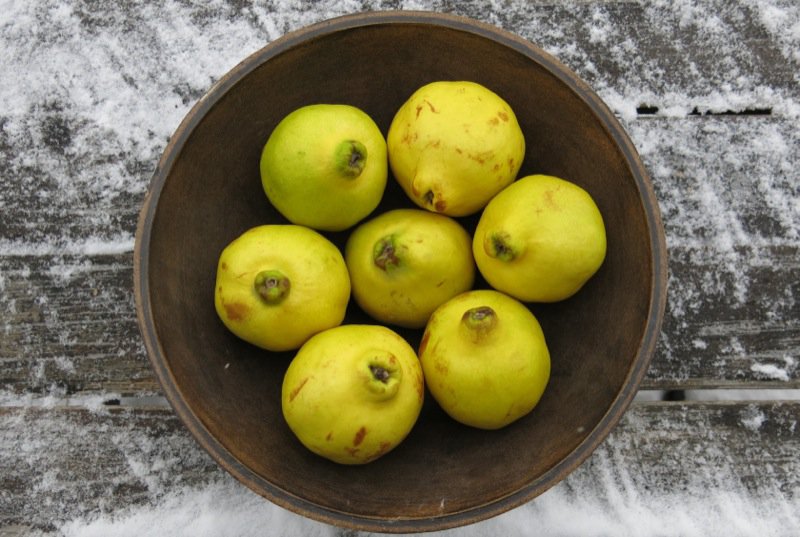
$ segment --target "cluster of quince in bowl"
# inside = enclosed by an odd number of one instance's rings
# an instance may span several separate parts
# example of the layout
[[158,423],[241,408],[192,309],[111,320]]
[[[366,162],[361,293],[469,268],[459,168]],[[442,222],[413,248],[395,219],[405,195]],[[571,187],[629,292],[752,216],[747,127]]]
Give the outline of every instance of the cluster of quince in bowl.
[[[576,294],[601,266],[606,254],[606,234],[600,211],[587,191],[565,178],[542,175],[517,177],[525,155],[525,137],[509,104],[487,87],[470,81],[436,81],[419,88],[398,108],[385,137],[369,115],[352,105],[315,103],[294,110],[277,125],[264,145],[260,162],[261,180],[267,199],[291,223],[256,226],[233,239],[218,259],[214,306],[224,325],[241,339],[269,351],[296,351],[284,375],[281,397],[283,417],[300,442],[316,454],[342,464],[364,464],[383,456],[405,439],[420,416],[426,389],[449,416],[468,426],[489,430],[505,427],[531,412],[543,395],[550,376],[550,356],[542,328],[525,302],[556,302]],[[409,206],[375,214],[389,180],[396,180],[411,202]],[[352,299],[375,323],[345,324],[345,313]],[[417,350],[394,330],[394,326],[424,330]],[[343,252],[325,236],[324,232],[348,232]],[[472,235],[458,219],[480,214]],[[474,288],[478,271],[490,288]]]

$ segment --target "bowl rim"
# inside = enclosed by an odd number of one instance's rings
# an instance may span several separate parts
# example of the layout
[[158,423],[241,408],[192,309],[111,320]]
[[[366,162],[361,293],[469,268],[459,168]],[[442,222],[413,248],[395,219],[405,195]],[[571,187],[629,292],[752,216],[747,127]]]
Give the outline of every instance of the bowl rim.
[[[585,461],[610,433],[632,402],[647,371],[655,349],[665,311],[668,272],[666,242],[658,203],[646,169],[628,135],[612,111],[580,77],[554,57],[530,41],[500,27],[464,16],[430,11],[388,10],[347,14],[314,23],[287,33],[247,56],[210,87],[188,112],[167,144],[155,169],[140,211],[135,235],[133,276],[135,305],[138,323],[148,358],[168,402],[194,438],[214,460],[241,483],[276,505],[316,521],[354,530],[393,533],[437,531],[475,523],[501,514],[530,501],[560,481]],[[498,499],[457,512],[431,517],[388,518],[348,513],[315,504],[275,485],[240,462],[216,439],[187,404],[167,363],[153,318],[149,281],[149,246],[159,197],[170,171],[188,138],[207,112],[242,78],[272,58],[306,41],[339,32],[367,26],[397,24],[442,27],[483,37],[510,48],[544,67],[583,101],[597,116],[605,130],[618,146],[631,170],[642,201],[650,243],[652,266],[647,322],[638,348],[637,359],[627,374],[623,386],[602,418],[575,449],[543,474],[516,491]]]

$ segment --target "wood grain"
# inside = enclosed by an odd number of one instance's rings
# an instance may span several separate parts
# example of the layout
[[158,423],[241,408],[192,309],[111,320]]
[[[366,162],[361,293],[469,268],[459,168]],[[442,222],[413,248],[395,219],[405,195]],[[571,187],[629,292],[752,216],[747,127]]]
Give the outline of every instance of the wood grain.
[[17,256],[0,258],[0,271],[3,275],[3,284],[0,290],[0,307],[4,313],[5,329],[0,335],[0,383],[15,393],[31,392],[36,393],[73,394],[86,391],[125,394],[154,392],[157,388],[141,342],[133,305],[131,254],[107,256],[80,256],[74,255]]
[[793,120],[773,117],[698,117],[661,119],[635,121],[630,127],[652,176],[665,222],[670,262],[670,280],[667,312],[658,351],[649,371],[648,385],[725,386],[743,382],[761,386],[775,382],[798,387],[800,359],[800,261],[800,213],[797,208],[800,180],[800,135]]
[[[228,487],[242,487],[206,456],[169,407],[146,407],[147,395],[160,393],[141,343],[132,298],[133,235],[140,207],[158,158],[181,118],[204,92],[241,58],[283,34],[329,16],[343,15],[350,5],[333,0],[314,2],[114,2],[12,3],[0,39],[7,51],[1,64],[13,75],[0,118],[0,536],[54,535],[64,522],[115,516],[158,505],[178,492],[222,482]],[[599,0],[555,1],[426,0],[415,4],[427,9],[465,15],[501,26],[545,48],[589,82],[621,118],[652,176],[666,227],[670,278],[667,315],[644,388],[659,390],[702,388],[800,388],[800,214],[800,134],[797,129],[800,59],[787,19],[776,17],[792,3],[707,0],[672,2]],[[677,504],[679,514],[707,492],[733,494],[752,505],[752,514],[783,517],[797,508],[800,402],[669,403],[635,403],[601,447],[549,495],[520,508],[528,528],[542,500],[616,509],[625,506],[657,510]],[[361,10],[402,8],[399,0],[365,0]],[[181,28],[185,33],[163,32],[164,25]]]
[[[635,91],[641,102],[627,104],[635,106],[647,105],[663,108],[676,106],[688,112],[693,110],[738,111],[770,107],[763,99],[773,92],[794,99],[800,94],[796,79],[797,61],[790,48],[782,45],[780,36],[771,34],[762,21],[761,5],[713,0],[700,3],[672,2],[549,2],[544,5],[517,4],[492,15],[492,21],[513,30],[555,54],[591,84],[612,95]],[[460,3],[459,9],[481,18],[482,2]],[[736,34],[735,47],[730,39]]]
[[[67,407],[33,408],[0,408],[0,527],[15,525],[52,532],[71,519],[87,520],[155,505],[167,496],[186,489],[233,481],[204,453],[169,409],[123,408],[95,411]],[[772,506],[794,501],[800,486],[800,461],[795,457],[800,447],[800,402],[707,403],[635,403],[612,434],[588,460],[553,490],[564,501],[602,502],[611,498],[635,493],[644,504],[657,505],[666,500],[689,503],[708,490],[726,490],[757,502],[772,502]],[[535,508],[538,499],[520,509]]]
[[[703,387],[729,387],[743,382],[762,386],[787,387],[800,386],[800,313],[798,306],[800,271],[800,247],[795,236],[800,226],[800,220],[795,207],[800,181],[800,137],[792,120],[776,117],[699,116],[687,118],[643,118],[626,124],[652,177],[665,222],[670,269],[667,312],[656,354],[645,382],[646,388]],[[125,252],[103,256],[77,251],[61,253],[49,250],[39,255],[33,248],[22,252],[0,252],[0,308],[5,322],[0,337],[0,384],[14,392],[106,392],[126,394],[158,391],[140,340],[132,300],[132,254]],[[123,207],[130,215],[123,233],[132,233],[136,203]],[[745,122],[751,137],[761,141],[759,146],[741,132]]]

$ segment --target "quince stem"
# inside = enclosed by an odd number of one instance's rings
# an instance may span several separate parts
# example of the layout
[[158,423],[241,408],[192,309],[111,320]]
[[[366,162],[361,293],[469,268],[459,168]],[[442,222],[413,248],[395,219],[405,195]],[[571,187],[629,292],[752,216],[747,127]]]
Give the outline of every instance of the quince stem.
[[494,310],[488,306],[479,306],[467,310],[463,315],[461,320],[462,324],[468,331],[475,342],[483,339],[490,333],[497,323],[497,316]]
[[263,301],[268,304],[278,304],[288,295],[291,285],[290,281],[280,270],[265,270],[258,273],[254,280],[254,287],[257,292]]
[[336,147],[334,155],[335,164],[339,172],[346,177],[353,180],[361,174],[366,164],[367,156],[367,149],[361,142],[354,140],[347,140],[342,142]]
[[396,357],[388,352],[379,351],[375,353],[371,353],[365,356],[367,369],[369,373],[365,379],[367,389],[370,394],[372,399],[378,401],[384,401],[390,399],[395,396],[399,388],[402,377],[402,369],[397,362]]
[[484,241],[484,250],[489,256],[505,262],[513,261],[520,253],[513,243],[508,233],[500,231],[489,234]]
[[386,384],[390,376],[390,372],[386,369],[380,366],[376,365],[370,365],[369,367],[372,374],[375,379],[385,384]]
[[375,244],[373,250],[373,260],[375,265],[382,270],[387,271],[397,267],[400,263],[400,259],[396,256],[396,243],[394,235],[387,235],[378,240]]

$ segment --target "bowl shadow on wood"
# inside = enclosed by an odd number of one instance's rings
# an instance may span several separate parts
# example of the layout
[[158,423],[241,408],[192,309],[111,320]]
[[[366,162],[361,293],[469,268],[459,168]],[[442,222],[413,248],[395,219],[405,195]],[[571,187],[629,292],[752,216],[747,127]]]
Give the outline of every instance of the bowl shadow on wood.
[[[437,530],[471,523],[502,513],[535,497],[576,468],[609,433],[631,401],[650,360],[663,313],[666,278],[663,232],[650,183],[632,145],[608,110],[581,80],[535,46],[500,30],[470,20],[431,13],[389,12],[342,17],[290,34],[251,56],[217,83],[189,114],[165,150],[140,218],[135,255],[135,287],[140,326],[150,359],[168,400],[201,445],[229,472],[274,503],[312,518],[348,528],[388,532]],[[448,418],[427,395],[421,418],[405,442],[383,458],[361,467],[340,466],[314,455],[298,443],[283,420],[280,404],[280,382],[293,353],[269,354],[237,339],[224,329],[212,306],[217,258],[226,244],[251,226],[287,222],[270,206],[261,189],[258,167],[261,149],[273,127],[290,111],[305,104],[324,102],[353,104],[370,114],[385,134],[396,110],[417,87],[435,80],[470,80],[486,85],[507,100],[517,114],[528,145],[520,176],[544,172],[577,182],[594,197],[605,219],[609,252],[601,269],[575,297],[553,305],[530,305],[542,325],[552,356],[552,377],[541,401],[532,413],[503,430],[488,432],[465,427]],[[379,211],[412,205],[391,177]],[[345,323],[372,322],[351,300]],[[416,348],[422,331],[398,330]],[[326,235],[343,247],[347,232]],[[472,232],[478,215],[460,220]]]

